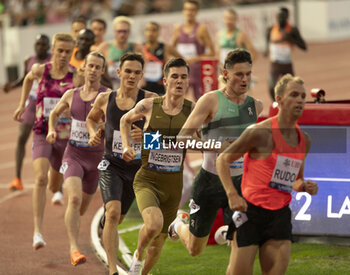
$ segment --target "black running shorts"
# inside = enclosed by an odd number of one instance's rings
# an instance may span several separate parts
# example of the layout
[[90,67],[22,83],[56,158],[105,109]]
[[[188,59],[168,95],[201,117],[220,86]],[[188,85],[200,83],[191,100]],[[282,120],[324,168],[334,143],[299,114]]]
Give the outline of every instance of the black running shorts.
[[267,241],[271,239],[280,240],[292,240],[292,232],[291,215],[291,211],[288,205],[278,210],[268,210],[254,205],[248,202],[248,208],[246,213],[248,218],[248,221],[241,225],[237,230],[237,241],[238,247],[241,247],[253,245],[257,245],[261,246]]
[[[226,193],[218,176],[207,171],[201,168],[194,181],[192,192],[192,198],[190,204],[190,219],[189,223],[190,231],[194,236],[200,238],[209,235],[211,229],[219,209],[222,208],[223,212],[223,216],[225,224],[230,224],[232,221],[232,216],[233,212],[230,210]],[[231,177],[235,187],[239,195],[241,195],[241,180],[242,176]]]

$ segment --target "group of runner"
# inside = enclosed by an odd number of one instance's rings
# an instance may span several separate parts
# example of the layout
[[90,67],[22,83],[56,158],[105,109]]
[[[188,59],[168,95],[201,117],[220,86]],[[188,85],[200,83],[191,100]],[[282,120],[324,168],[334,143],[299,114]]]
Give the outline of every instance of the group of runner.
[[[292,190],[317,194],[317,184],[303,179],[304,161],[310,145],[310,138],[295,125],[303,110],[306,95],[302,80],[289,74],[282,77],[274,88],[274,96],[280,108],[278,116],[255,124],[263,108],[262,102],[247,95],[251,79],[252,65],[256,52],[248,37],[236,27],[237,13],[233,10],[226,11],[224,18],[227,29],[218,34],[217,54],[206,27],[195,20],[200,5],[198,1],[186,0],[183,7],[185,23],[175,28],[173,39],[169,45],[158,42],[160,26],[155,22],[147,23],[145,30],[146,43],[142,46],[128,41],[132,23],[128,17],[117,17],[113,22],[116,37],[112,42],[102,41],[107,24],[101,19],[93,20],[89,29],[84,25],[81,30],[74,29],[76,40],[70,34],[58,33],[52,39],[52,57],[48,52],[50,39],[44,35],[37,36],[35,47],[36,55],[27,61],[20,102],[13,118],[22,122],[16,155],[17,179],[8,186],[13,189],[24,189],[20,180],[20,169],[24,154],[24,145],[33,126],[33,164],[35,176],[33,199],[34,232],[33,237],[33,250],[46,246],[42,231],[47,184],[53,192],[59,191],[63,181],[68,198],[65,221],[70,243],[70,258],[73,265],[85,262],[86,258],[79,250],[78,241],[80,218],[86,211],[99,184],[105,207],[103,241],[107,256],[110,274],[118,274],[118,226],[123,220],[135,197],[144,222],[139,235],[129,274],[148,274],[157,262],[166,239],[180,239],[191,255],[196,256],[204,250],[214,220],[219,209],[223,209],[225,223],[230,225],[231,255],[226,274],[252,274],[255,255],[259,248],[261,268],[265,274],[285,273],[288,265],[291,240],[291,216],[289,206]],[[194,181],[189,214],[182,212],[177,215],[181,197],[186,148],[154,148],[156,140],[159,145],[176,143],[195,144],[191,149],[203,151],[203,164]],[[279,14],[280,26],[272,28],[269,38],[273,67],[280,62],[291,65],[290,52],[286,49],[294,43],[302,48],[306,46],[297,30],[286,23],[288,13],[282,8]],[[218,56],[222,62],[223,88],[202,95],[200,84],[200,60]],[[218,147],[206,149],[199,145],[211,140],[219,142]],[[189,87],[192,91],[195,103],[185,98]],[[26,114],[30,110],[31,114],[27,123]]]

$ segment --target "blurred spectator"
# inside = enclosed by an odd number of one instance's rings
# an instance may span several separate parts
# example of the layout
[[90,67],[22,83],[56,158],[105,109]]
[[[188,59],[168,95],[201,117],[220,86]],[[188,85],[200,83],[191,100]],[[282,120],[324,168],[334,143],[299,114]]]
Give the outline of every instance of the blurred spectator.
[[49,24],[53,24],[62,23],[68,21],[68,16],[70,15],[70,11],[71,5],[70,1],[58,0],[53,0],[46,3],[48,12],[47,11],[46,18],[46,22]]
[[90,50],[92,51],[96,51],[99,46],[104,40],[104,36],[106,32],[107,28],[107,24],[106,21],[100,18],[95,18],[91,20],[90,27],[93,32],[95,36],[95,40],[93,45],[91,46]]
[[151,6],[149,10],[148,9],[148,13],[162,13],[171,12],[173,9],[173,1],[169,0],[154,0],[152,1],[151,2]]
[[[57,24],[71,21],[71,19],[81,15],[85,16],[88,21],[95,17],[103,18],[106,22],[110,22],[116,16],[122,15],[129,16],[151,13],[163,13],[181,10],[183,1],[163,0],[9,0],[0,2],[0,14],[5,13],[9,15],[12,26],[24,26],[36,24]],[[225,7],[237,4],[254,4],[275,2],[288,1],[292,0],[202,0],[202,9]]]

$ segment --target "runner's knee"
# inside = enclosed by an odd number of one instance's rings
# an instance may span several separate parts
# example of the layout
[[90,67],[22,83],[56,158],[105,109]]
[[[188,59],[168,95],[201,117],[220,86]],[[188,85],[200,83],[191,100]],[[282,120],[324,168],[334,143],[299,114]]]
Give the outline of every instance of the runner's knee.
[[114,224],[119,224],[120,217],[121,213],[120,208],[119,210],[114,208],[107,208],[106,211],[106,220]]
[[75,209],[80,209],[80,208],[82,201],[81,197],[77,195],[73,194],[75,195],[70,196],[68,203]]
[[161,233],[162,227],[163,227],[163,223],[159,221],[155,221],[149,224],[145,224],[145,227],[146,233],[149,237],[153,237]]
[[36,176],[36,179],[35,184],[39,187],[46,187],[48,182],[48,178],[47,174],[41,173],[40,174]]

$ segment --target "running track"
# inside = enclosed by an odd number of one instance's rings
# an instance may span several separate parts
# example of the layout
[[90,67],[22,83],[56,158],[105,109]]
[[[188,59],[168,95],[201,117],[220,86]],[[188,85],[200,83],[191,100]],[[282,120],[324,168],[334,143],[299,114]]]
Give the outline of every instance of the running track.
[[[19,88],[8,94],[0,93],[0,122],[2,126],[0,133],[0,258],[0,274],[38,274],[42,275],[65,274],[109,274],[102,263],[95,257],[94,252],[90,244],[90,225],[93,215],[102,204],[100,193],[97,192],[86,214],[82,217],[79,243],[81,250],[87,257],[87,263],[74,267],[70,264],[69,253],[69,245],[63,219],[65,207],[51,206],[50,201],[52,195],[48,190],[47,195],[47,203],[45,211],[43,234],[47,243],[46,247],[35,252],[31,249],[33,228],[31,199],[34,176],[31,163],[31,138],[27,145],[27,156],[25,157],[22,175],[25,189],[21,192],[9,193],[6,186],[13,178],[15,165],[14,158],[15,145],[18,132],[18,123],[12,120],[12,114],[18,104],[20,93]],[[326,99],[350,99],[350,41],[309,45],[309,49],[306,53],[298,50],[294,50],[295,72],[304,79],[307,92],[312,88],[322,87],[326,92]],[[268,108],[271,102],[268,95],[266,78],[268,70],[268,60],[260,55],[253,68],[253,75],[259,80],[251,94],[264,102],[264,114],[268,114]],[[309,94],[307,100],[311,100]]]

